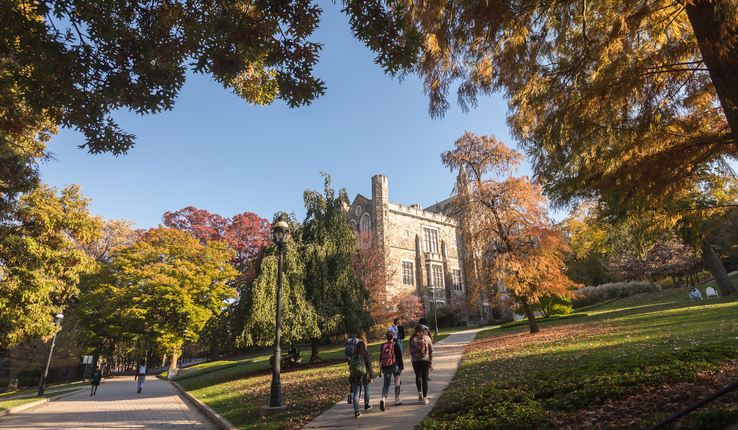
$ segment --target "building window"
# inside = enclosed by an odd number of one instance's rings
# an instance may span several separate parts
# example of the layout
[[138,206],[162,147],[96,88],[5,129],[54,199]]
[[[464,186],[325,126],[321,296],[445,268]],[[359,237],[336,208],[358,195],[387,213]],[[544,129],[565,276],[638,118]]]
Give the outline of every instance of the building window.
[[413,263],[406,261],[402,261],[402,281],[403,285],[407,285],[411,286],[414,285],[414,276]]
[[423,230],[424,239],[425,251],[438,254],[439,252],[439,234],[437,229],[435,229],[424,227]]
[[460,269],[452,269],[451,273],[452,277],[452,287],[454,291],[463,291],[463,287],[461,279],[461,274]]
[[402,228],[402,236],[408,238],[410,237],[409,229]]
[[358,205],[355,210],[355,213],[357,216],[361,214],[362,210],[362,207],[359,205]]
[[356,221],[355,220],[351,220],[350,222],[351,226],[354,231],[358,231],[358,225]]
[[443,275],[443,266],[439,264],[430,264],[426,266],[429,285],[434,288],[444,288]]
[[371,230],[371,222],[370,217],[368,213],[366,213],[362,216],[361,221],[361,231],[363,232],[367,232]]

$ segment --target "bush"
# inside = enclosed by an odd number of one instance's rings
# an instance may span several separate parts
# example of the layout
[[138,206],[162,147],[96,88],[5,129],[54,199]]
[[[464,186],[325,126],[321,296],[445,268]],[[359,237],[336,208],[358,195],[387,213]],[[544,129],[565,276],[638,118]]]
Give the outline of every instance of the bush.
[[660,285],[656,283],[648,281],[633,281],[631,282],[620,282],[604,284],[593,287],[587,287],[577,290],[577,293],[581,294],[594,293],[604,300],[615,298],[625,298],[637,294],[647,292],[658,292],[662,290]]
[[[542,316],[547,317],[554,315],[564,315],[572,312],[571,299],[569,296],[562,297],[552,294],[547,294],[539,298],[537,302],[531,302],[530,305],[534,312],[539,312]],[[526,315],[523,306],[520,306],[513,312],[518,315]]]
[[603,300],[597,293],[593,292],[581,292],[581,290],[577,290],[572,298],[571,302],[574,309],[576,309],[596,304]]

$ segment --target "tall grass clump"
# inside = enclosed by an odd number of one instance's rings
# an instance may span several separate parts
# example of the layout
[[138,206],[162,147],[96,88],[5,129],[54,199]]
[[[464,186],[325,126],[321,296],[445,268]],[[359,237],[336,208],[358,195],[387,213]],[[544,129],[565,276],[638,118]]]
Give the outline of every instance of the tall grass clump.
[[577,290],[576,293],[585,295],[590,294],[595,294],[603,300],[607,300],[615,298],[622,298],[629,297],[636,294],[648,292],[659,292],[662,290],[660,285],[654,282],[648,281],[631,281],[629,282],[619,282],[603,284],[598,286],[591,287],[587,287]]

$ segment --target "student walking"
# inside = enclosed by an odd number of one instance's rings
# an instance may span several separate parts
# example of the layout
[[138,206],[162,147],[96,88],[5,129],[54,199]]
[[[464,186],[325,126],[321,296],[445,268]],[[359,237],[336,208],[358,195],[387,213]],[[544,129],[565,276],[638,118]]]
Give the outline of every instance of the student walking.
[[95,395],[98,387],[102,378],[102,371],[100,370],[98,365],[95,365],[91,380],[91,392],[90,396],[91,396]]
[[353,396],[353,406],[355,414],[355,418],[360,418],[362,414],[359,409],[359,395],[362,388],[364,389],[364,406],[365,412],[373,408],[370,402],[370,394],[369,385],[372,384],[374,376],[370,357],[367,350],[367,344],[364,342],[357,342],[355,354],[352,357],[349,367]]
[[138,369],[137,373],[133,379],[138,381],[137,386],[137,393],[141,393],[144,385],[147,371],[147,368],[145,360],[141,360]]
[[386,398],[388,394],[390,384],[393,375],[395,378],[395,406],[400,405],[402,402],[399,397],[400,393],[401,379],[401,374],[404,369],[402,351],[395,340],[395,336],[390,330],[386,334],[387,342],[381,345],[380,354],[380,366],[384,379],[382,391],[382,396],[380,402],[380,410],[385,412],[386,404]]
[[428,404],[427,394],[428,388],[428,372],[433,369],[433,354],[432,339],[426,334],[422,324],[415,325],[414,331],[409,341],[409,346],[412,364],[415,375],[416,382],[416,386],[418,390],[418,400],[424,404]]
[[399,347],[401,353],[404,353],[402,341],[405,337],[404,327],[398,323],[400,322],[399,318],[394,318],[393,325],[388,328],[388,331],[393,333],[395,341]]
[[[347,364],[350,366],[352,358],[356,351],[356,345],[362,341],[366,347],[367,341],[366,334],[363,330],[359,330],[356,334],[354,338],[348,339],[345,345],[345,355],[348,359]],[[353,400],[353,386],[351,382],[349,376],[349,384],[350,392],[348,395],[348,404],[352,404]]]

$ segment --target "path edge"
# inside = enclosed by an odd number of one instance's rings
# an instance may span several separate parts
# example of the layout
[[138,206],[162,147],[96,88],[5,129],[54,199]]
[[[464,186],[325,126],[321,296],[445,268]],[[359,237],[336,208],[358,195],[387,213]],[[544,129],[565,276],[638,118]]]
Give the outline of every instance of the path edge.
[[36,401],[10,408],[0,412],[0,417],[20,412],[46,403],[64,398],[69,396],[78,394],[82,390],[76,390],[76,391],[48,398],[40,399]]
[[176,387],[179,392],[189,400],[214,422],[218,427],[224,430],[237,430],[237,428],[214,410],[200,400],[175,382],[171,381],[163,381],[170,383]]

